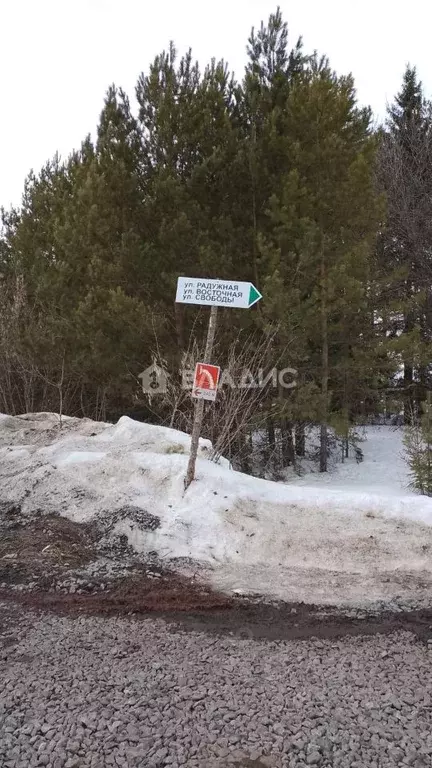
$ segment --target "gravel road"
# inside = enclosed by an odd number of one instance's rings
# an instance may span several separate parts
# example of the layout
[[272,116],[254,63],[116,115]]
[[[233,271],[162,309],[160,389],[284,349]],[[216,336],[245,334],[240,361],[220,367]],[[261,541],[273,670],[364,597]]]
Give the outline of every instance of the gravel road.
[[6,768],[74,768],[116,766],[221,768],[232,765],[276,768],[310,766],[354,768],[427,767],[432,766],[432,653],[409,632],[400,631],[386,636],[347,637],[336,640],[268,641],[187,631],[158,619],[98,618],[91,616],[76,618],[34,613],[10,604],[3,606],[0,633],[0,765]]

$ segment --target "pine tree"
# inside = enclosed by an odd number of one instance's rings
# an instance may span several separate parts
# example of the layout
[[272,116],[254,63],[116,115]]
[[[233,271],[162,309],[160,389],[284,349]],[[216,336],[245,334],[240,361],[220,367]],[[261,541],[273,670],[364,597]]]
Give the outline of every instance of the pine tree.
[[383,298],[389,304],[387,331],[394,339],[393,348],[401,357],[404,371],[403,386],[406,419],[416,412],[430,384],[430,355],[428,350],[432,339],[432,260],[430,246],[432,230],[432,108],[424,97],[421,83],[414,68],[406,67],[401,90],[388,112],[387,131],[383,134],[380,154],[379,175],[387,197],[388,217],[387,226],[380,239],[378,253],[383,270],[388,276]]
[[96,147],[79,166],[75,174],[75,193],[69,200],[56,232],[56,243],[63,253],[70,297],[69,312],[70,322],[78,331],[81,376],[90,396],[102,415],[108,394],[117,405],[132,398],[136,385],[134,378],[144,366],[147,353],[143,341],[158,324],[157,318],[152,318],[148,305],[144,303],[150,273],[141,216],[145,181],[141,166],[142,141],[138,123],[132,115],[126,95],[113,86],[108,90],[98,127]]
[[410,155],[412,151],[412,140],[413,130],[422,132],[425,126],[425,102],[423,94],[422,83],[418,80],[416,68],[413,68],[408,65],[404,73],[401,91],[397,95],[393,104],[388,107],[388,127],[391,134],[406,151]]
[[144,139],[144,154],[149,169],[144,208],[144,216],[151,232],[149,251],[153,263],[159,265],[152,275],[152,295],[173,323],[177,343],[171,346],[174,358],[182,354],[188,344],[190,329],[199,334],[203,326],[188,309],[174,303],[176,281],[179,274],[239,277],[232,265],[242,251],[241,228],[237,229],[232,207],[237,206],[236,189],[234,183],[237,146],[233,117],[235,84],[224,62],[210,62],[202,75],[190,52],[178,62],[174,46],[157,57],[148,74],[141,76],[137,88]]
[[371,275],[371,251],[383,209],[374,189],[373,178],[375,142],[371,134],[370,112],[357,108],[352,78],[336,78],[325,61],[315,59],[310,69],[292,86],[285,113],[286,153],[293,167],[285,176],[285,182],[280,196],[273,196],[271,206],[278,256],[277,274],[287,298],[282,324],[298,328],[297,358],[302,379],[314,383],[320,394],[304,413],[304,418],[317,420],[321,426],[320,470],[327,469],[327,437],[333,414],[347,413],[354,404],[350,390],[350,382],[360,371],[357,349],[365,346],[362,340],[370,322],[371,312],[368,306],[368,293]]
[[420,423],[414,424],[408,427],[405,434],[404,441],[408,463],[411,471],[411,484],[413,488],[419,490],[423,495],[432,496],[432,402],[431,393],[428,391],[428,397],[423,406],[423,410]]
[[248,249],[252,266],[252,279],[260,285],[259,254],[259,237],[268,225],[267,211],[270,198],[279,186],[283,173],[291,164],[285,150],[284,131],[284,118],[287,97],[293,84],[302,73],[307,60],[303,53],[302,42],[300,38],[293,49],[289,50],[288,26],[278,8],[276,13],[270,15],[267,25],[262,22],[258,33],[253,28],[249,39],[248,52],[249,58],[242,87],[239,91],[239,113],[241,133],[243,140],[242,154],[245,160],[243,193],[241,197],[243,217],[249,216]]

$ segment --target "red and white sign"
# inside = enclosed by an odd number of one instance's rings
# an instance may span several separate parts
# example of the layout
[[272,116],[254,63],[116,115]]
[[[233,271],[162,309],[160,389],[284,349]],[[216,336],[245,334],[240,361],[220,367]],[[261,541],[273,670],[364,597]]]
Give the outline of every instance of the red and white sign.
[[217,388],[220,375],[220,367],[218,366],[202,363],[197,363],[195,370],[192,393],[192,397],[199,399],[203,399],[213,401],[216,399]]

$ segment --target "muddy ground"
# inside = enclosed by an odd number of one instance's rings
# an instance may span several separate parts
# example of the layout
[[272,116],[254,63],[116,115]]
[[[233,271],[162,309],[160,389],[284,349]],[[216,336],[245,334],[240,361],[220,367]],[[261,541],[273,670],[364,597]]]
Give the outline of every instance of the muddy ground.
[[[11,506],[2,510],[0,533],[0,602],[12,605],[70,615],[92,614],[101,616],[132,615],[136,618],[153,615],[186,629],[261,639],[282,639],[335,638],[347,635],[386,634],[402,629],[410,631],[421,641],[432,647],[432,609],[374,613],[359,611],[342,612],[336,608],[307,605],[300,603],[264,603],[258,596],[234,597],[216,592],[201,582],[198,575],[183,576],[151,556],[145,562],[139,561],[122,541],[110,547],[97,528],[72,522],[59,516],[40,515],[30,520],[23,520],[18,509]],[[0,614],[0,627],[7,619],[8,610]]]

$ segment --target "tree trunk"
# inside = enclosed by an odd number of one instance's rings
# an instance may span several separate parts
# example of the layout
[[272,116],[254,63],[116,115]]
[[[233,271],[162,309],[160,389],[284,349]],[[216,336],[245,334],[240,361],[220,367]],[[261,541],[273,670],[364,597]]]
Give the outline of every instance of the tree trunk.
[[295,464],[295,456],[293,436],[292,427],[292,423],[287,421],[286,419],[283,419],[281,424],[282,440],[282,454],[283,462],[284,466],[289,466]]
[[405,361],[404,366],[404,375],[403,379],[404,391],[404,424],[412,424],[414,417],[414,409],[413,386],[413,367]]
[[[251,182],[252,200],[253,237],[252,250],[253,279],[257,287],[259,284],[258,265],[257,214],[257,201],[256,197],[257,185],[256,162],[256,145],[257,141],[256,132],[255,118],[252,119],[250,148],[249,161],[249,166]],[[259,302],[255,305],[255,309],[260,312]]]
[[237,450],[238,460],[241,471],[247,474],[251,474],[251,456],[245,433],[241,426],[236,421],[237,441]]
[[320,472],[327,472],[327,436],[328,438],[327,423],[322,423],[320,427]]
[[273,465],[275,457],[276,449],[276,441],[275,428],[273,420],[271,416],[267,416],[267,443],[264,450],[262,454],[264,464],[268,469],[271,463]]
[[419,367],[419,383],[416,389],[416,404],[417,412],[420,419],[424,412],[424,404],[427,398],[428,392],[428,367],[423,365]]
[[322,352],[321,359],[321,417],[320,440],[320,472],[327,472],[327,464],[328,402],[329,363],[328,344],[328,328],[327,305],[327,280],[324,247],[322,242],[321,249],[321,266],[320,273],[321,281],[321,299],[320,303],[321,333]]
[[295,430],[295,451],[297,456],[304,457],[305,455],[305,426],[304,422],[296,423]]
[[268,417],[267,422],[268,444],[270,453],[274,453],[276,445],[275,432],[274,423],[271,417]]
[[181,352],[185,349],[184,326],[184,305],[176,302],[174,306],[175,306],[175,321],[177,341],[179,351]]
[[[413,368],[412,361],[407,353],[404,360],[404,373],[403,377],[404,397],[404,424],[412,424],[415,420],[415,403],[413,381]],[[409,334],[413,329],[413,323],[412,318],[408,315],[405,320],[404,332]]]

